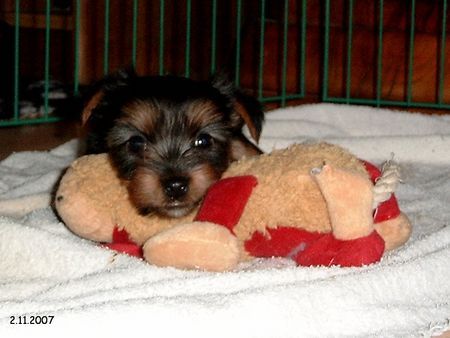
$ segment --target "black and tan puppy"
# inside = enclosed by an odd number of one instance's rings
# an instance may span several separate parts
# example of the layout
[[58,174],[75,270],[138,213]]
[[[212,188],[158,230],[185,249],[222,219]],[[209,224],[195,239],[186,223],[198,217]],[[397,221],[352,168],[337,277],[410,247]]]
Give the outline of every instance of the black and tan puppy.
[[260,104],[254,99],[245,95],[233,87],[229,82],[219,79],[208,82],[199,82],[185,78],[167,76],[153,77],[141,77],[127,73],[108,78],[101,82],[83,110],[83,122],[88,126],[87,152],[91,153],[108,152],[120,175],[130,181],[129,186],[130,195],[133,202],[142,213],[154,212],[169,217],[179,217],[187,214],[200,202],[210,185],[219,179],[230,163],[245,155],[249,156],[259,154],[260,150],[243,135],[242,128],[246,124],[253,139],[257,142],[262,128],[263,114]]

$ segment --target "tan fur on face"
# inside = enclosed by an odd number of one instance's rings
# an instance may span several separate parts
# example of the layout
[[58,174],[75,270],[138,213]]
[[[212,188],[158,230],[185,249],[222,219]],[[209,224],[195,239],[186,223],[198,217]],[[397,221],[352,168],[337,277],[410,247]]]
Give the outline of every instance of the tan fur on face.
[[[135,172],[128,186],[131,201],[138,209],[144,209],[149,207],[154,208],[164,208],[168,206],[169,201],[163,190],[159,176],[150,169],[143,167],[138,167]],[[220,175],[211,166],[204,164],[193,169],[189,174],[189,192],[179,201],[188,208],[195,208],[205,194],[210,185],[219,179]]]
[[222,114],[218,111],[216,106],[210,101],[206,100],[200,100],[189,104],[186,113],[187,119],[187,123],[191,126],[198,128],[201,128],[218,121],[222,118]]
[[197,167],[190,173],[191,181],[189,194],[193,196],[194,200],[198,200],[204,196],[208,188],[216,181],[220,178],[220,174],[216,173],[212,167],[206,164]]
[[139,208],[145,208],[149,206],[149,200],[153,206],[162,206],[165,202],[166,197],[164,193],[160,184],[159,176],[151,170],[144,167],[138,167],[135,172],[132,178],[128,187],[131,201]]
[[128,104],[123,107],[124,115],[120,120],[123,123],[132,125],[145,134],[150,135],[154,132],[160,112],[160,109],[157,103],[152,101],[146,100],[135,100]]

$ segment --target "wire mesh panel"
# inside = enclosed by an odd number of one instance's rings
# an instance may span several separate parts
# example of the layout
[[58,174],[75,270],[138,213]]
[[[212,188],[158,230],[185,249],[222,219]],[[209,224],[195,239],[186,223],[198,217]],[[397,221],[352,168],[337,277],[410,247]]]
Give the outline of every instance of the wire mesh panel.
[[[0,115],[0,126],[56,121],[61,117],[54,110],[55,86],[60,85],[64,87],[60,95],[77,96],[87,84],[121,68],[133,66],[140,75],[172,74],[200,79],[206,79],[216,72],[226,73],[238,85],[253,92],[263,102],[277,102],[283,106],[291,99],[303,98],[305,94],[305,79],[307,19],[307,1],[241,0],[156,0],[152,1],[134,0],[58,0],[6,0],[7,4],[0,8],[0,21],[5,22],[1,27],[12,37],[11,41],[0,39],[13,56],[13,64],[7,60],[15,72],[7,77],[1,88],[12,87],[0,94],[4,102]],[[27,89],[39,86],[39,102],[28,108]],[[39,44],[34,42],[36,59],[24,50],[34,38],[32,34],[39,35]],[[55,64],[63,64],[64,71],[55,68]],[[65,34],[63,43],[58,35]],[[33,114],[26,114],[27,109],[33,110]],[[27,67],[34,61],[32,71]],[[64,49],[64,54],[57,49]]]
[[447,0],[435,1],[413,0],[409,1],[381,0],[364,1],[360,0],[330,1],[325,0],[324,79],[323,100],[331,102],[412,107],[421,107],[445,109],[450,108],[450,98],[446,86],[448,80],[447,39]]
[[[59,81],[55,81],[51,76],[52,71],[61,73],[61,76],[67,78],[73,75],[72,68],[67,77],[68,60],[72,60],[72,56],[62,55],[59,56],[65,60],[64,64],[54,64],[51,55],[53,39],[57,42],[60,48],[65,50],[69,27],[72,27],[72,22],[68,19],[66,1],[5,0],[0,5],[0,44],[2,48],[2,55],[0,59],[0,126],[49,122],[61,119],[52,113],[56,102],[68,98],[69,94],[63,88],[63,84]],[[53,7],[52,3],[59,3]]]
[[80,108],[70,100],[82,93],[87,85],[109,73],[131,66],[141,75],[160,75],[171,74],[205,80],[218,71],[226,74],[239,86],[252,92],[264,103],[272,103],[283,106],[301,99],[361,104],[450,108],[447,51],[447,0],[432,1],[420,0],[403,1],[393,0],[151,0],[1,0],[0,12],[0,126],[57,121]]

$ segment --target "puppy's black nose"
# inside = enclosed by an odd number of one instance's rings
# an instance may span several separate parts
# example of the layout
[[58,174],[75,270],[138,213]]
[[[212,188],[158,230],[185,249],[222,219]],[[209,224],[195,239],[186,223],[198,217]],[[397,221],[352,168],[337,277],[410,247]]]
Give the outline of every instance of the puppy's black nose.
[[174,177],[164,181],[163,184],[164,190],[167,196],[172,199],[178,199],[182,197],[187,193],[189,189],[188,184],[188,178],[184,177]]

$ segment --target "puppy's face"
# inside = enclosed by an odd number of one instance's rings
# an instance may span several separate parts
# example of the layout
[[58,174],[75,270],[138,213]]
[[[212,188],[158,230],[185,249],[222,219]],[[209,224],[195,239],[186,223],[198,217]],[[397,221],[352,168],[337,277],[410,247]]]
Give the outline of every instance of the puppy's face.
[[[96,146],[104,146],[121,176],[129,180],[130,198],[141,213],[155,212],[161,215],[172,217],[184,216],[195,208],[202,199],[210,185],[218,180],[231,162],[243,155],[253,155],[260,152],[240,133],[244,121],[242,109],[246,112],[243,103],[236,107],[238,101],[231,91],[225,92],[210,84],[172,77],[153,77],[151,78],[135,78],[112,90],[103,90],[102,98],[90,115],[94,126],[103,126],[107,129],[93,134]],[[256,117],[260,126],[262,120],[262,113],[258,112]],[[253,117],[245,116],[251,122]]]
[[108,142],[112,157],[124,176],[130,178],[130,196],[137,207],[144,212],[154,211],[172,217],[178,217],[186,214],[192,210],[202,198],[209,186],[219,178],[228,165],[230,160],[228,152],[230,131],[222,113],[212,101],[197,99],[198,100],[176,103],[135,100],[128,103],[123,107],[123,114],[116,122],[108,136]]

